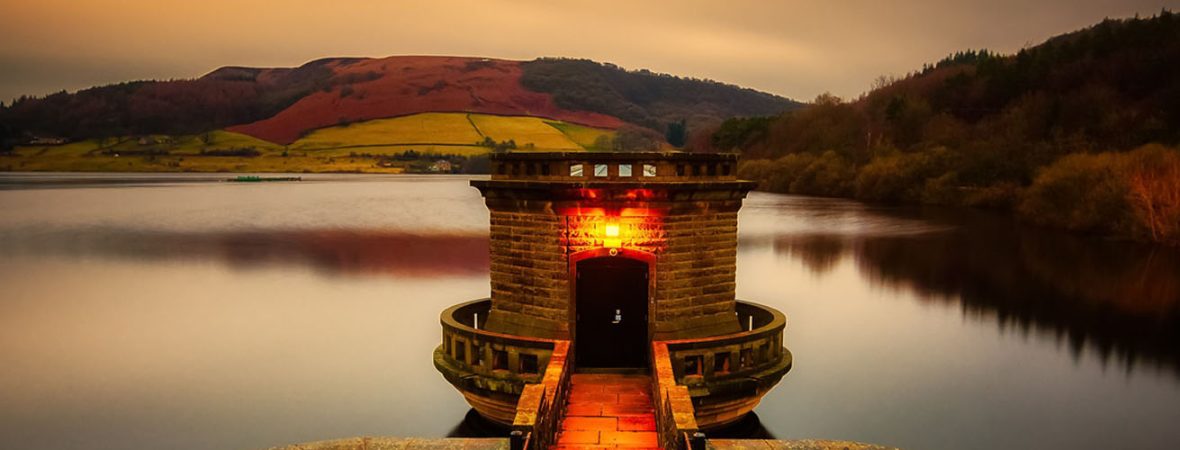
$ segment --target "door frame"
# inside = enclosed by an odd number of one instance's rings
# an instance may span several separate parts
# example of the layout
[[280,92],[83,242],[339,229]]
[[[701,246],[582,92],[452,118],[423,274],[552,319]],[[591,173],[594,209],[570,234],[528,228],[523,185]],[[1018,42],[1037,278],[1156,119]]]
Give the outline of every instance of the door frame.
[[577,346],[577,264],[584,260],[601,257],[623,258],[642,262],[647,265],[648,271],[646,334],[645,338],[648,348],[646,350],[648,367],[651,365],[651,351],[650,344],[654,335],[654,321],[656,310],[655,299],[657,258],[655,254],[637,250],[621,248],[616,249],[597,248],[573,253],[568,257],[569,297],[568,324],[571,340],[571,350],[576,350]]

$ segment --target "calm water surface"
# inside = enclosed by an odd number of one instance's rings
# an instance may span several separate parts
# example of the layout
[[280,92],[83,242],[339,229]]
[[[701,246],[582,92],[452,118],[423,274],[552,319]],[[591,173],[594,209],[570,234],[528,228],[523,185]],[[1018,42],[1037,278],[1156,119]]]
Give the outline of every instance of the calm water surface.
[[[441,336],[437,313],[452,304],[488,295],[487,210],[465,177],[307,176],[299,183],[216,183],[198,175],[0,175],[0,448],[89,449],[245,449],[355,435],[443,436],[464,432],[467,405],[431,366],[431,353]],[[1180,448],[1180,254],[1174,250],[1081,238],[1020,227],[1001,217],[970,211],[865,206],[857,202],[753,193],[740,216],[738,297],[778,307],[790,317],[786,341],[795,356],[795,367],[757,410],[762,427],[776,437],[862,440],[913,449],[1030,448]]]

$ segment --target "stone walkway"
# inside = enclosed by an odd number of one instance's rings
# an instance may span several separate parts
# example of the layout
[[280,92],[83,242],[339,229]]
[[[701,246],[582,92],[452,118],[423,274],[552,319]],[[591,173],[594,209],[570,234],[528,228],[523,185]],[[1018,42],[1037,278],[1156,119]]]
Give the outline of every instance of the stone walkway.
[[659,444],[655,426],[655,416],[650,390],[651,378],[645,375],[615,374],[572,374],[567,410],[561,425],[555,449],[647,448],[657,450]]

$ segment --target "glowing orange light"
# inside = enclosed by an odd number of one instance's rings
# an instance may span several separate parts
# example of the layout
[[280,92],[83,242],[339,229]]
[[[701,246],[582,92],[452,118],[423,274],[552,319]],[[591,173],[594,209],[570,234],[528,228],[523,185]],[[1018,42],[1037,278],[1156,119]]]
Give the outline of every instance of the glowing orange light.
[[604,226],[604,232],[603,247],[614,249],[621,247],[620,229],[618,223],[606,223]]

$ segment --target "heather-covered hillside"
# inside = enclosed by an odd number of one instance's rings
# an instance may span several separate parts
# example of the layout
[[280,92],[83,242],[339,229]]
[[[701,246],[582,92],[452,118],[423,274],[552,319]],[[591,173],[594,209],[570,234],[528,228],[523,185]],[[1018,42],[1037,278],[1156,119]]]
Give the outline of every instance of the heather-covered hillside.
[[790,100],[730,85],[640,71],[628,72],[613,66],[578,60],[546,59],[529,62],[464,57],[398,56],[383,58],[330,58],[310,62],[297,68],[268,69],[225,67],[193,80],[140,81],[93,88],[73,93],[62,92],[41,98],[23,98],[0,111],[0,123],[10,141],[41,135],[77,139],[145,134],[182,135],[224,129],[287,145],[315,129],[356,122],[428,112],[461,112],[540,117],[599,128],[616,129],[628,123],[683,141],[687,126],[718,123],[730,117],[772,114],[798,106]]

